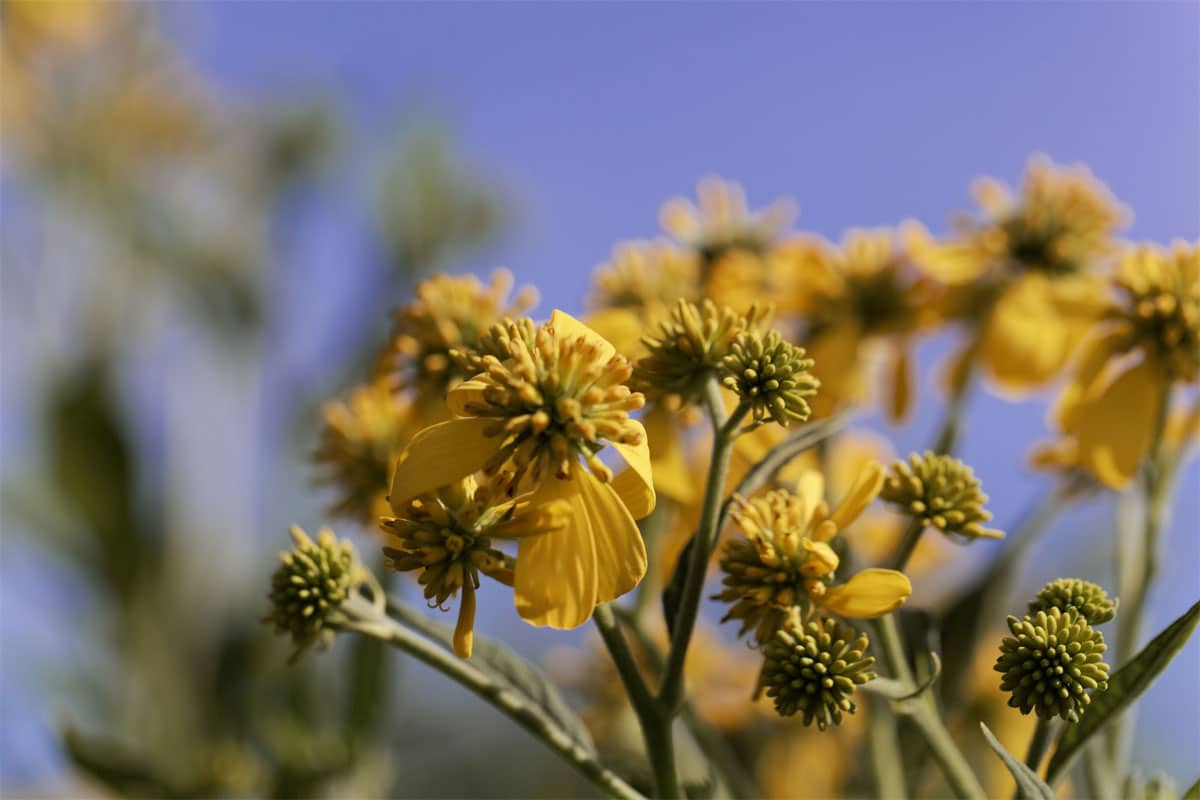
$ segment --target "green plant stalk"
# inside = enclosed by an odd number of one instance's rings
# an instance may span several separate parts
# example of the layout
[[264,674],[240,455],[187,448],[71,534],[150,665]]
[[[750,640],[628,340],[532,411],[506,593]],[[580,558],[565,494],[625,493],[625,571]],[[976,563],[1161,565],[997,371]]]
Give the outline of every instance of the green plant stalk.
[[[1158,543],[1166,511],[1171,476],[1164,450],[1164,435],[1169,408],[1170,392],[1164,389],[1156,414],[1152,449],[1143,465],[1142,480],[1145,502],[1142,547],[1141,572],[1134,586],[1134,593],[1127,606],[1120,609],[1117,620],[1118,631],[1115,668],[1120,669],[1136,654],[1143,624],[1149,592],[1158,570]],[[1117,766],[1122,762],[1125,743],[1132,734],[1133,722],[1132,714],[1126,713],[1112,727],[1105,743],[1109,760],[1119,773],[1124,771]]]
[[[897,704],[901,712],[907,714],[921,732],[956,797],[972,800],[984,800],[986,795],[976,776],[943,724],[931,692],[925,691],[917,698]],[[889,614],[876,620],[876,628],[882,648],[882,660],[890,675],[915,690],[917,685],[904,653],[899,631],[894,615]]]
[[597,760],[596,756],[547,715],[543,710],[502,684],[467,660],[459,658],[444,647],[399,624],[356,593],[341,606],[344,618],[339,624],[340,628],[376,638],[409,654],[455,681],[503,713],[546,745],[608,796],[625,800],[644,800],[642,795]]
[[951,395],[938,430],[933,449],[935,453],[942,455],[952,455],[957,445],[963,416],[967,400],[973,386],[978,369],[978,353],[982,340],[982,322],[972,334],[974,340],[970,347],[972,352],[968,356],[967,373],[964,377],[961,386],[957,387]]
[[678,713],[683,701],[683,667],[698,613],[709,559],[717,536],[717,523],[733,445],[739,425],[750,409],[742,402],[727,419],[716,379],[710,378],[706,387],[705,399],[714,433],[714,440],[699,526],[688,563],[685,583],[675,622],[665,667],[658,691],[658,699],[671,717]]
[[1036,773],[1039,769],[1040,765],[1043,760],[1051,739],[1052,721],[1039,717],[1030,741],[1025,758],[1025,764]]
[[868,738],[873,769],[876,779],[877,794],[880,800],[904,800],[907,796],[907,784],[900,747],[897,725],[897,719],[888,706],[888,701],[881,697],[867,696],[868,712]]
[[902,572],[915,550],[926,527],[922,519],[913,516],[903,534],[900,543],[892,560],[891,568]]
[[[757,797],[760,793],[752,777],[748,774],[724,736],[701,717],[691,703],[685,700],[679,716],[697,745],[733,797],[744,798]],[[610,608],[619,621],[626,627],[648,659],[653,670],[661,672],[664,663],[662,654],[656,644],[646,635],[634,610],[629,610],[617,605],[611,605]]]
[[649,762],[653,771],[657,797],[680,798],[685,797],[677,772],[670,719],[663,720],[664,712],[648,687],[609,606],[600,604],[593,613],[593,620],[616,667],[626,693],[637,717],[641,728]]

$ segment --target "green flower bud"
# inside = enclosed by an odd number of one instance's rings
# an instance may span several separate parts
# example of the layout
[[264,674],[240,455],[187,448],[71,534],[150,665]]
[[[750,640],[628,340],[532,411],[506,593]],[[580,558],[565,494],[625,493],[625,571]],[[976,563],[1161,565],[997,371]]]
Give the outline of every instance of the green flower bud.
[[1117,603],[1109,599],[1104,589],[1096,584],[1079,579],[1066,579],[1060,578],[1046,585],[1029,605],[1029,614],[1056,608],[1064,612],[1073,608],[1091,625],[1099,625],[1112,620],[1116,616]]
[[790,716],[800,712],[806,727],[815,721],[820,730],[842,723],[843,713],[853,714],[857,708],[852,698],[855,687],[873,679],[876,675],[869,669],[876,659],[863,656],[870,643],[866,635],[833,618],[824,618],[801,625],[795,622],[779,630],[763,650],[765,659],[760,681],[781,716]]
[[1101,660],[1106,647],[1102,633],[1091,627],[1086,619],[1073,609],[1064,612],[1052,607],[1048,612],[1040,610],[1021,619],[1010,616],[1007,623],[1012,634],[1001,643],[1001,654],[994,669],[1003,674],[1001,689],[1013,693],[1008,704],[1026,714],[1034,710],[1040,718],[1049,720],[1056,716],[1075,723],[1090,701],[1089,690],[1106,690],[1109,666]]
[[795,421],[806,421],[812,412],[807,399],[816,394],[820,381],[810,373],[815,362],[807,357],[804,349],[783,340],[777,331],[771,331],[765,334],[756,330],[747,330],[739,334],[730,346],[730,352],[723,360],[723,384],[750,405],[754,427],[763,424],[769,418],[785,427]]
[[635,365],[634,386],[653,398],[676,394],[685,403],[699,401],[707,377],[717,373],[737,336],[761,321],[762,316],[754,306],[745,317],[726,307],[718,308],[711,300],[705,299],[699,306],[680,298],[667,320],[660,323],[658,334],[644,337],[642,342],[650,353]]
[[353,545],[346,539],[338,540],[329,529],[321,529],[315,543],[300,527],[294,526],[289,530],[295,544],[291,551],[281,553],[281,564],[274,573],[269,597],[272,607],[264,622],[274,625],[277,633],[290,635],[297,648],[291,659],[296,659],[309,647],[315,644],[325,647],[332,641],[333,631],[330,626],[335,621],[337,611],[353,590],[366,576],[359,564]]
[[923,455],[911,454],[907,462],[895,461],[880,493],[881,499],[896,506],[903,512],[944,533],[969,538],[1004,538],[1001,531],[982,527],[993,515],[983,507],[988,500],[971,468],[959,460],[947,455],[938,455],[928,451]]

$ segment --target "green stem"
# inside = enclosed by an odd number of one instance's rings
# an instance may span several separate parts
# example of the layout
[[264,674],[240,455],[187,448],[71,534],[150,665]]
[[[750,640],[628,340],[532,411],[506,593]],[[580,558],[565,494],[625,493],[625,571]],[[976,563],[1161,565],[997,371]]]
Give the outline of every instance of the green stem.
[[903,535],[900,543],[892,560],[891,568],[900,571],[904,570],[926,527],[922,519],[917,517],[912,517]]
[[339,627],[376,638],[409,654],[460,684],[503,713],[550,748],[608,796],[628,800],[644,800],[643,796],[599,762],[592,750],[579,741],[555,721],[540,707],[468,660],[458,658],[444,646],[400,625],[356,593],[340,608],[346,617]]
[[1052,721],[1039,717],[1029,743],[1025,760],[1025,764],[1036,773],[1039,769],[1051,739]]
[[613,661],[641,727],[648,759],[654,774],[656,796],[666,798],[685,798],[676,767],[670,720],[664,720],[661,708],[649,689],[609,605],[600,605],[594,610],[593,619]]
[[714,432],[713,446],[698,530],[693,541],[684,586],[675,620],[667,659],[658,694],[659,701],[671,716],[677,714],[683,701],[683,668],[698,612],[709,558],[717,536],[717,522],[733,444],[738,426],[750,409],[742,402],[730,417],[726,418],[719,386],[714,379],[710,379],[706,388],[705,398]]
[[[972,800],[982,800],[986,796],[973,771],[945,727],[937,710],[932,693],[928,691],[900,706],[902,713],[908,714],[925,739],[956,797]],[[876,628],[882,648],[882,660],[891,677],[905,684],[915,691],[917,687],[913,674],[905,656],[900,634],[894,615],[890,614],[876,620]]]
[[885,698],[868,695],[867,699],[868,707],[868,737],[873,769],[876,778],[877,796],[882,800],[904,800],[907,796],[906,776],[899,741],[899,735],[896,716],[891,711]]
[[977,369],[978,352],[982,338],[980,331],[973,332],[975,339],[970,346],[971,352],[964,357],[968,359],[967,370],[960,383],[951,394],[935,439],[934,452],[938,454],[951,455],[956,448],[960,431],[961,422]]

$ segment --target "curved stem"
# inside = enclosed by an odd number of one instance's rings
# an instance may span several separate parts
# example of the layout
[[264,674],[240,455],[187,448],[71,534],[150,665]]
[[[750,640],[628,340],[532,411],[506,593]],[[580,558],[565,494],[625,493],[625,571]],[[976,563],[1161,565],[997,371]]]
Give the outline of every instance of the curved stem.
[[713,378],[707,384],[705,397],[714,433],[714,440],[698,531],[694,539],[683,590],[673,629],[668,655],[658,694],[659,701],[671,717],[679,711],[683,696],[683,667],[698,613],[709,557],[716,539],[718,516],[737,427],[748,412],[748,406],[743,403],[739,405],[732,415],[726,418],[719,386]]
[[397,623],[360,595],[354,594],[344,603],[341,609],[345,616],[339,627],[373,637],[404,651],[455,681],[503,713],[542,742],[575,768],[608,796],[628,800],[644,800],[643,796],[599,762],[593,751],[578,740],[551,718],[543,709],[468,660],[458,658],[442,644],[431,641]]
[[675,761],[672,732],[669,720],[663,725],[662,710],[647,686],[635,659],[608,605],[599,605],[593,613],[593,619],[613,661],[641,727],[648,759],[654,775],[657,797],[685,797],[679,778]]
[[902,536],[901,541],[892,559],[891,568],[899,571],[903,571],[912,554],[915,550],[925,529],[923,519],[914,516],[910,520],[908,525]]

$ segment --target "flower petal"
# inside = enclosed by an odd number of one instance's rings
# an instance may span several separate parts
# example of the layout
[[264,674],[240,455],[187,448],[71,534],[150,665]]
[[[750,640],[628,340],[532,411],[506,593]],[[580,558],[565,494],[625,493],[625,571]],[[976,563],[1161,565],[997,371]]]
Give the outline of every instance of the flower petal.
[[483,392],[490,384],[475,377],[458,384],[447,393],[447,405],[452,413],[459,416],[468,416],[470,412],[466,411],[466,406],[471,403],[483,405]]
[[655,508],[656,499],[651,462],[651,457],[647,437],[643,436],[642,441],[636,445],[630,445],[613,442],[613,446],[621,455],[629,466],[614,477],[611,486],[628,510],[633,519],[641,519],[649,515]]
[[636,586],[646,572],[647,559],[640,533],[624,504],[609,485],[602,483],[589,472],[581,468],[573,471],[573,477],[565,481],[547,480],[532,502],[560,499],[570,503],[571,513],[567,526],[559,532],[522,539],[519,545],[514,584],[514,597],[518,614],[530,624],[564,629],[577,627],[588,620],[597,604],[614,599]]
[[839,616],[862,619],[882,616],[897,609],[912,592],[911,584],[904,574],[895,570],[872,568],[859,572],[844,584],[830,588],[820,600],[821,605]]
[[821,381],[817,393],[810,401],[815,419],[828,416],[846,403],[855,401],[861,396],[863,387],[863,369],[859,354],[861,331],[858,325],[850,320],[827,328],[822,334],[806,342],[807,356],[815,361],[811,372]]
[[[683,432],[675,427],[673,414],[659,404],[655,404],[642,418],[648,444],[654,491],[684,505],[695,502],[698,494],[696,482],[682,445]],[[622,476],[617,476],[613,483],[619,494],[623,494],[624,489],[617,487],[617,481]],[[632,465],[632,461],[627,455],[626,459]],[[641,518],[635,513],[635,518]]]
[[602,358],[607,360],[616,354],[616,350],[611,343],[586,325],[565,312],[555,309],[552,313],[550,321],[559,338],[584,338],[586,342],[598,348]]
[[885,471],[882,465],[873,461],[864,466],[847,494],[832,513],[830,517],[839,530],[843,530],[859,517],[880,492],[885,478]]
[[393,476],[389,500],[394,511],[400,515],[410,499],[450,484],[483,468],[489,458],[496,452],[498,439],[484,436],[484,427],[494,424],[493,420],[474,418],[450,420],[427,427],[416,434],[399,457]]
[[890,401],[886,410],[890,423],[900,423],[906,418],[911,406],[914,380],[910,349],[906,341],[893,344],[887,390]]
[[1062,429],[1072,428],[1074,414],[1079,405],[1090,395],[1095,392],[1094,386],[1109,362],[1118,357],[1128,344],[1128,332],[1122,327],[1107,327],[1098,331],[1084,341],[1073,374],[1057,399],[1052,412],[1055,424]]
[[1121,489],[1127,485],[1150,449],[1159,405],[1167,384],[1157,361],[1146,357],[1140,363],[1116,376],[1101,392],[1083,401],[1073,412],[1069,433],[1075,433],[1080,463],[1110,488]]

